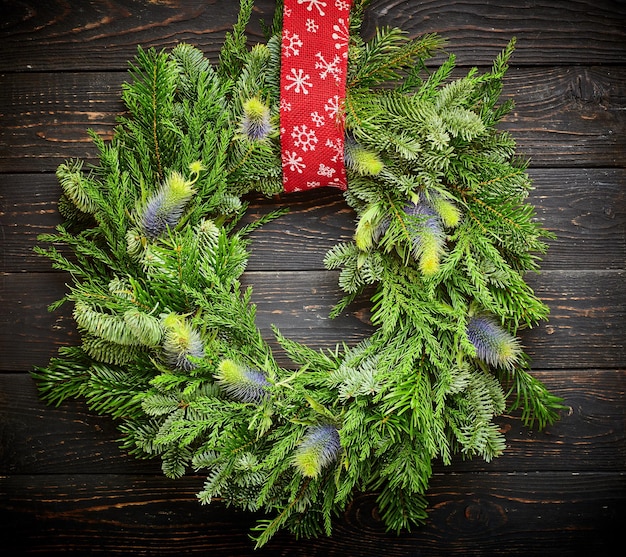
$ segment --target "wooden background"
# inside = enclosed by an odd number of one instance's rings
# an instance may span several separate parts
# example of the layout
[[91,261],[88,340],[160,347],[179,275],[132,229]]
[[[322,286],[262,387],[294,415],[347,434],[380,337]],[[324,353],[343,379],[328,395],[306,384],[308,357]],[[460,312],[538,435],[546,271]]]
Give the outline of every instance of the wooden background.
[[[255,555],[317,557],[463,555],[608,555],[612,540],[622,544],[626,515],[626,268],[626,2],[605,0],[373,0],[364,33],[370,36],[376,25],[397,25],[413,35],[434,31],[445,35],[461,66],[487,66],[514,34],[519,42],[503,95],[516,100],[516,107],[503,124],[518,139],[519,153],[532,158],[530,173],[537,187],[531,198],[543,223],[558,235],[543,263],[543,273],[528,279],[553,311],[549,322],[523,336],[536,374],[570,407],[558,423],[541,433],[524,429],[514,415],[500,419],[508,437],[508,451],[493,463],[456,461],[450,468],[438,464],[430,492],[430,521],[422,529],[398,536],[384,532],[371,494],[359,495],[347,514],[336,521],[334,537],[308,541],[281,534]],[[194,498],[204,479],[192,475],[174,482],[162,477],[158,462],[137,461],[120,451],[113,421],[92,414],[80,400],[52,408],[39,401],[29,370],[46,363],[59,347],[77,341],[68,309],[50,315],[45,307],[62,295],[67,276],[51,271],[48,261],[32,254],[37,234],[50,231],[60,221],[54,206],[59,193],[53,170],[68,157],[94,158],[86,128],[108,135],[121,108],[119,88],[137,44],[167,49],[184,40],[198,46],[214,61],[225,34],[236,18],[235,0],[5,0],[0,3],[0,314],[0,550],[5,557],[24,554],[252,556],[247,530],[253,518],[219,505],[201,507]],[[352,216],[337,191],[254,202],[252,212],[264,212],[273,204],[290,204],[293,212],[257,234],[245,282],[254,285],[261,327],[268,332],[272,322],[294,337],[321,346],[357,340],[367,333],[367,307],[358,307],[353,315],[331,322],[325,316],[337,297],[336,274],[324,271],[321,261],[326,248],[351,235]],[[272,17],[273,1],[258,1],[255,19]],[[257,20],[250,30],[253,43],[262,39]]]

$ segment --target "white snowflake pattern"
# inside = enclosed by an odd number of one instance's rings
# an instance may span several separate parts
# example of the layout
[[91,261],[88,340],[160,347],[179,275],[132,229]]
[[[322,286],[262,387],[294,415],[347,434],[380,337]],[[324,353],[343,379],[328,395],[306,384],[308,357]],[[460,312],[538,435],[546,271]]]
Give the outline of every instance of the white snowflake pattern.
[[347,46],[349,42],[349,32],[348,25],[347,21],[342,18],[338,18],[338,24],[334,24],[333,27],[332,39],[336,41],[335,46],[336,50],[343,50],[343,57],[346,58],[347,56]]
[[320,163],[319,168],[317,174],[321,176],[324,176],[329,178],[333,176],[333,175],[336,171],[335,169],[325,165],[322,163]]
[[332,162],[336,162],[343,157],[344,145],[340,138],[334,140],[330,139],[326,140],[325,146],[330,148],[336,154],[330,159]]
[[325,8],[327,5],[327,3],[321,0],[298,0],[298,4],[300,5],[304,4],[308,4],[307,9],[308,11],[312,11],[313,7],[318,9],[320,17],[326,15],[322,8]]
[[282,43],[283,53],[286,58],[293,56],[298,56],[300,52],[299,48],[303,46],[303,43],[298,34],[291,33],[289,29],[285,29],[284,31]]
[[280,110],[286,112],[288,112],[292,110],[292,106],[290,102],[289,102],[285,99],[281,99],[280,102]]
[[315,55],[318,59],[320,61],[315,63],[315,68],[322,70],[318,76],[322,79],[326,79],[327,76],[330,75],[336,79],[334,80],[339,80],[343,72],[342,68],[340,67],[341,59],[337,54],[332,61],[327,61],[321,52],[319,52]]
[[336,118],[339,113],[341,107],[340,102],[338,95],[335,95],[327,100],[327,102],[324,107],[325,110],[328,114],[331,119]]
[[284,87],[285,90],[289,90],[294,87],[294,93],[302,93],[306,95],[309,93],[307,88],[313,85],[309,80],[310,78],[309,74],[304,74],[304,69],[299,69],[291,68],[291,75],[286,75],[285,80],[293,82],[291,84]]
[[325,117],[322,115],[317,111],[315,111],[310,114],[312,122],[317,126],[315,127],[320,127],[324,125],[325,123]]
[[350,5],[347,1],[341,0],[335,0],[335,7],[340,11],[345,11],[349,10],[350,6]]
[[303,124],[300,126],[294,126],[291,136],[294,140],[294,145],[301,148],[304,152],[316,150],[315,149],[318,139],[314,130],[308,128],[307,124]]
[[319,26],[314,19],[307,19],[306,24],[305,22],[306,28],[306,30],[311,33],[315,33],[319,30]]
[[313,181],[311,182],[307,182],[307,187],[308,189],[320,187],[321,186],[321,182],[317,181]]
[[306,166],[303,162],[303,158],[299,156],[296,151],[285,151],[282,166],[285,167],[289,167],[289,170],[293,172],[296,171],[301,174]]

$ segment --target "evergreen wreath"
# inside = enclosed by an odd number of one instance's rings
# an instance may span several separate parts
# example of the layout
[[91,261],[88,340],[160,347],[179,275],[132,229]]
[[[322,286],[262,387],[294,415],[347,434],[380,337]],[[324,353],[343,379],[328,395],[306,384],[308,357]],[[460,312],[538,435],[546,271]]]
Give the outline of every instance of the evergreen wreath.
[[40,240],[51,245],[35,249],[72,276],[69,292],[53,309],[70,300],[82,345],[62,348],[49,365],[34,372],[43,398],[56,405],[69,397],[83,397],[92,409],[117,419],[127,451],[141,457],[161,457],[163,473],[175,479],[190,469],[206,472],[207,480],[198,496],[203,504],[218,499],[246,510],[266,512],[256,529],[257,545],[264,545],[280,527],[302,536],[331,535],[331,523],[358,491],[377,491],[380,516],[389,529],[398,532],[425,521],[432,460],[450,463],[454,454],[490,460],[503,452],[506,441],[494,418],[508,409],[521,409],[521,421],[541,428],[557,419],[562,402],[529,373],[529,363],[516,334],[546,318],[549,311],[523,279],[526,272],[536,270],[550,234],[537,223],[526,198],[532,186],[510,135],[495,128],[512,103],[497,104],[514,41],[495,60],[490,71],[452,79],[454,55],[430,71],[426,62],[445,45],[436,34],[409,40],[400,29],[379,29],[367,43],[358,35],[366,1],[356,1],[351,13],[345,120],[346,201],[356,214],[355,240],[338,244],[324,257],[327,269],[339,269],[339,284],[345,294],[331,314],[344,313],[359,294],[371,292],[373,334],[359,344],[318,351],[273,331],[292,368],[281,367],[256,325],[250,289],[241,289],[240,278],[246,266],[250,231],[281,214],[279,210],[246,227],[240,223],[250,191],[274,196],[283,190],[279,139],[280,5],[265,43],[248,48],[245,32],[254,1],[242,0],[239,17],[214,66],[194,47],[182,43],[168,53],[139,49],[122,94],[127,110],[109,143],[92,133],[100,163],[86,170],[80,160],[64,163],[56,171],[63,191],[58,207],[66,222]]

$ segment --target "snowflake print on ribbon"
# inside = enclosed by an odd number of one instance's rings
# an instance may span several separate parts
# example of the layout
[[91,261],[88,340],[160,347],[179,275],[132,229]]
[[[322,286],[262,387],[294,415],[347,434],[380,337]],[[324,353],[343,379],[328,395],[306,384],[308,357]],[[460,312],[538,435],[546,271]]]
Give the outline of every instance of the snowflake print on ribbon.
[[334,168],[324,165],[326,164],[320,163],[318,171],[318,175],[327,177],[331,177],[335,174],[336,170]]
[[315,147],[318,142],[318,139],[314,130],[308,129],[307,124],[302,124],[304,125],[294,127],[291,135],[294,140],[294,145],[301,148],[305,152],[315,150]]
[[283,164],[282,162],[283,167],[288,167],[293,172],[297,172],[301,174],[306,166],[303,162],[302,156],[300,158],[296,152],[284,151]]
[[341,102],[336,94],[334,97],[328,99],[324,106],[324,109],[328,114],[331,119],[335,119],[342,111]]
[[331,186],[345,189],[347,184],[344,160],[344,105],[346,80],[350,0],[284,0],[280,87],[281,150],[284,188],[286,192],[301,191],[322,186]]
[[315,21],[314,19],[307,19],[306,24],[306,28],[307,32],[312,33],[317,33],[319,26]]
[[311,119],[314,124],[318,127],[325,125],[325,117],[317,112],[318,111],[315,111],[311,113]]
[[315,68],[323,71],[319,73],[320,79],[326,79],[329,74],[337,80],[341,78],[343,71],[341,63],[341,59],[339,55],[335,55],[332,61],[327,61],[324,57],[320,51],[316,55],[316,57],[320,61],[316,62]]
[[303,44],[298,34],[291,34],[289,30],[286,29],[283,36],[283,53],[285,57],[295,56],[299,56],[299,49]]
[[309,93],[308,88],[313,86],[309,80],[310,78],[309,74],[304,74],[304,69],[299,69],[291,68],[291,75],[287,75],[285,79],[292,82],[291,84],[284,86],[284,90],[289,90],[294,88],[295,93],[301,93],[305,94],[305,95]]
[[336,41],[335,46],[337,50],[342,52],[342,57],[345,58],[347,57],[348,51],[347,47],[349,42],[349,26],[347,21],[342,18],[338,18],[338,23],[333,25],[332,39]]
[[336,162],[343,158],[343,154],[344,146],[343,142],[335,140],[329,138],[326,141],[325,146],[331,149],[334,153],[330,160],[333,162]]
[[314,6],[319,10],[319,16],[324,16],[326,15],[322,8],[326,8],[327,4],[326,2],[319,0],[298,0],[298,4],[300,5],[304,4],[308,4],[307,10],[311,12]]

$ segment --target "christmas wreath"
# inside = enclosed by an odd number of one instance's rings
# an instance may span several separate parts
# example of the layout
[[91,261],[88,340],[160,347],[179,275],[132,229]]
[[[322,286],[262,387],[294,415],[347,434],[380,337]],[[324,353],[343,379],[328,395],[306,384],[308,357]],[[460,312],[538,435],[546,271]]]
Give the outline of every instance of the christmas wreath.
[[[242,0],[238,21],[225,41],[217,64],[210,63],[197,48],[182,43],[169,52],[139,49],[122,94],[127,109],[109,142],[92,133],[100,161],[87,170],[79,160],[61,164],[57,173],[63,192],[58,208],[66,221],[36,249],[72,277],[69,293],[52,308],[70,300],[81,337],[80,346],[62,348],[49,365],[34,372],[44,399],[57,404],[69,397],[84,397],[92,409],[117,419],[126,450],[140,457],[161,457],[163,473],[175,479],[191,469],[208,476],[198,496],[204,504],[216,499],[264,515],[255,532],[260,546],[282,527],[305,537],[331,533],[331,522],[359,491],[375,491],[381,519],[396,532],[424,522],[432,460],[449,463],[455,453],[489,460],[504,451],[505,440],[494,418],[509,408],[520,408],[523,423],[543,427],[557,419],[562,402],[529,373],[530,365],[516,334],[546,318],[548,310],[523,279],[526,272],[535,271],[549,235],[536,221],[526,198],[532,186],[510,135],[495,127],[512,105],[498,102],[513,42],[495,60],[489,73],[474,70],[452,80],[453,55],[436,68],[427,63],[444,45],[436,34],[410,40],[399,29],[381,29],[367,42],[358,35],[366,2],[296,1],[279,6],[266,43],[248,48],[245,29],[252,12],[253,0]],[[274,194],[327,185],[342,188],[356,221],[353,241],[339,243],[325,255],[326,268],[339,270],[339,284],[345,295],[333,309],[333,316],[348,310],[352,301],[364,292],[371,294],[372,336],[356,345],[316,350],[274,331],[278,344],[294,365],[281,367],[256,325],[250,290],[240,286],[248,255],[249,232],[281,214],[278,210],[249,225],[241,225],[248,193]]]

